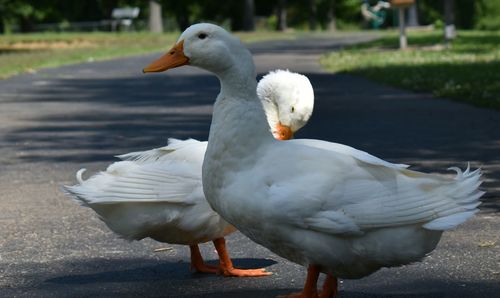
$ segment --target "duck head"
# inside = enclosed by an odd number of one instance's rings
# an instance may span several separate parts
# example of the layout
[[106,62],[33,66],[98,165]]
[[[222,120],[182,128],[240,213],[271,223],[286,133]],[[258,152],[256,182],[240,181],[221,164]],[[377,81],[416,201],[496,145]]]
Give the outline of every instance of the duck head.
[[250,69],[254,75],[254,70],[253,61],[250,53],[243,45],[239,39],[231,35],[225,30],[217,25],[206,23],[201,23],[190,26],[183,32],[174,46],[164,55],[143,69],[143,73],[156,72],[160,72],[185,65],[192,65],[212,72],[219,76],[231,69],[237,67],[241,70]]
[[262,103],[270,129],[274,137],[279,140],[291,139],[294,133],[304,126],[307,122],[312,114],[314,103],[314,94],[312,86],[306,76],[284,70],[277,70],[269,73],[260,80],[257,86],[257,94]]

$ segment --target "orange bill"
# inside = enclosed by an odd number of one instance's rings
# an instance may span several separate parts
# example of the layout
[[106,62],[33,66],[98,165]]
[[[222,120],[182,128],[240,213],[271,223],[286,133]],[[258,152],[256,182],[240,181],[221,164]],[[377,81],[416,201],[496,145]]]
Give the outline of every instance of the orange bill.
[[184,39],[178,43],[170,50],[164,55],[158,59],[154,61],[145,68],[143,69],[143,73],[154,72],[161,72],[188,64],[189,58],[185,56],[183,51],[183,47]]
[[281,140],[289,140],[293,138],[293,133],[290,127],[288,126],[283,125],[280,123],[278,123],[275,128],[276,133],[274,135],[276,139]]

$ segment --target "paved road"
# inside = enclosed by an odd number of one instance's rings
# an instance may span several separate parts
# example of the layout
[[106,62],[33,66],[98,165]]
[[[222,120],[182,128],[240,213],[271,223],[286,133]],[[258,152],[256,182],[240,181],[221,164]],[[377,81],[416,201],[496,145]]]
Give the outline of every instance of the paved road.
[[[74,173],[83,166],[91,170],[103,169],[115,154],[165,145],[167,137],[206,139],[214,100],[219,88],[216,78],[203,71],[188,67],[157,75],[141,75],[140,70],[157,55],[151,55],[103,62],[69,66],[16,77],[0,82],[0,297],[111,297],[158,296],[169,297],[270,297],[301,289],[305,270],[280,258],[236,233],[228,239],[230,251],[237,265],[244,267],[266,266],[274,275],[266,278],[250,279],[228,278],[189,273],[187,247],[163,244],[150,240],[131,243],[117,238],[98,220],[93,212],[65,198],[60,191],[60,185],[74,183]],[[436,251],[421,263],[394,269],[384,269],[364,279],[342,281],[340,297],[500,297],[500,154],[500,113],[379,85],[357,77],[327,74],[317,64],[319,53],[371,37],[357,35],[283,42],[266,42],[251,45],[260,74],[274,68],[286,68],[308,74],[316,91],[316,108],[310,123],[300,132],[298,137],[317,138],[349,144],[391,161],[413,164],[415,169],[438,172],[455,165],[464,167],[469,160],[473,167],[482,166],[485,171],[487,196],[481,214],[456,230],[445,234]],[[207,243],[202,248],[208,259],[217,260],[213,247]],[[157,248],[169,248],[161,252],[153,252]]]

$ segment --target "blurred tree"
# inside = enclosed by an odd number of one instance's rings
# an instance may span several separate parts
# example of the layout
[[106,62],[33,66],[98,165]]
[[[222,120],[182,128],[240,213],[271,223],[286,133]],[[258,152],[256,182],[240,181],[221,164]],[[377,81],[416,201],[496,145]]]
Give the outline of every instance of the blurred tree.
[[474,25],[477,29],[496,30],[500,30],[500,1],[496,0],[482,0],[478,1],[473,1],[474,11],[476,11],[476,15],[474,17]]
[[134,6],[138,7],[143,11],[147,11],[147,2],[139,0],[98,0],[76,1],[52,0],[0,0],[0,23],[4,24],[4,31],[8,29],[11,25],[18,25],[20,32],[26,32],[35,31],[37,23],[57,23],[70,22],[97,21],[110,18],[112,9],[117,7]]
[[410,27],[414,27],[419,26],[418,17],[418,11],[417,6],[418,8],[418,4],[417,0],[415,0],[415,2],[409,7],[408,8],[408,26]]
[[326,29],[330,31],[336,31],[336,21],[335,10],[336,0],[328,0],[328,5],[326,21]]
[[317,11],[316,0],[308,0],[309,6],[309,29],[312,30],[316,30],[317,24]]
[[281,31],[285,31],[287,28],[287,10],[286,5],[287,7],[287,1],[285,0],[278,0],[277,3],[276,9],[277,23],[276,30]]
[[255,10],[255,4],[254,0],[244,0],[243,17],[243,28],[241,28],[245,31],[254,31],[255,29],[255,22],[254,18]]
[[161,5],[156,1],[150,0],[149,3],[149,31],[157,33],[159,33],[163,32],[163,23],[161,9]]
[[448,44],[452,39],[456,38],[455,37],[455,5],[454,0],[444,0],[444,4],[445,24],[444,30],[445,32],[445,39]]
[[[498,0],[478,0],[474,1],[470,0],[454,0],[455,3],[454,8],[454,22],[456,27],[462,29],[472,29],[478,22],[481,17],[481,10],[477,9],[484,3],[500,3]],[[428,24],[434,24],[440,27],[444,25],[445,19],[445,6],[443,1],[427,0],[418,0],[418,18],[420,23],[425,25]]]
[[9,31],[11,25],[18,24],[20,32],[30,32],[34,30],[35,21],[41,20],[53,13],[54,0],[42,0],[38,1],[22,0],[0,0],[0,13],[4,30]]
[[[284,30],[288,27],[318,29],[330,29],[360,26],[361,22],[360,8],[361,0],[278,0],[271,1],[265,0],[185,0],[181,1],[161,0],[154,0],[162,5],[162,14],[175,20],[181,30],[187,28],[190,24],[201,21],[209,21],[225,25],[229,23],[232,30],[253,30],[255,26],[254,15],[273,17],[272,23],[277,30]],[[56,0],[0,0],[0,32],[7,31],[14,27],[24,32],[36,30],[36,24],[43,23],[65,23],[87,21],[97,21],[110,18],[112,9],[118,7],[132,6],[141,8],[141,15],[144,20],[149,14],[149,1],[139,0],[92,0],[78,1]],[[465,29],[476,28],[500,29],[500,0],[455,0],[455,24],[457,28]],[[443,2],[449,0],[418,0],[417,9],[410,11],[410,21],[415,20],[422,24],[437,24],[440,28],[444,24],[445,16]],[[370,4],[374,4],[379,0],[369,0]],[[418,11],[418,14],[411,14]]]
[[192,6],[197,4],[195,0],[174,1],[162,0],[162,8],[174,16],[178,26],[181,31],[185,30],[191,24],[190,19],[190,15],[193,13],[189,10]]

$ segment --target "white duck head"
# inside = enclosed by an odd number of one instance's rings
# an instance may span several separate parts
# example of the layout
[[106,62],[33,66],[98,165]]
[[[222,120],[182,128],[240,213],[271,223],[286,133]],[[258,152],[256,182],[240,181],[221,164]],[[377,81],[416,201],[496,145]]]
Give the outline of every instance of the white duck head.
[[[143,73],[152,72],[161,72],[169,69],[186,65],[192,65],[212,72],[218,76],[223,81],[229,83],[240,80],[240,87],[251,87],[255,90],[255,79],[256,75],[251,53],[244,47],[239,39],[231,35],[225,30],[217,25],[206,23],[199,23],[191,26],[184,31],[179,38],[175,46],[164,55],[143,69]],[[254,82],[249,82],[247,78],[251,78]],[[236,73],[240,77],[234,77]]]
[[271,72],[263,77],[259,82],[257,86],[257,94],[263,105],[267,120],[273,135],[276,139],[283,140],[292,138],[294,133],[304,126],[307,122],[312,114],[314,103],[314,94],[312,86],[307,77],[303,75],[285,70],[276,70]]

